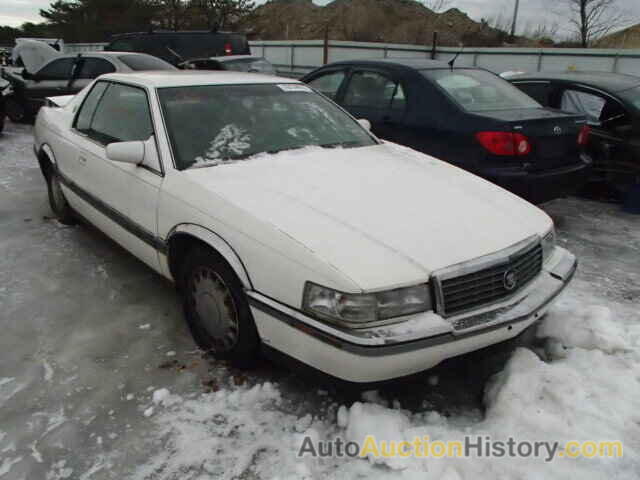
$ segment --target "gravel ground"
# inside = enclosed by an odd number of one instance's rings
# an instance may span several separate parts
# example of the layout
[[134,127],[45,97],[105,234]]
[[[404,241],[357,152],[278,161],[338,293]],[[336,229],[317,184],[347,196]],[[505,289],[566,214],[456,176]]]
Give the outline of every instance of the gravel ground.
[[[32,126],[8,124],[0,140],[0,399],[0,480],[29,479],[218,478],[215,472],[169,476],[162,474],[162,465],[153,464],[141,474],[140,467],[149,464],[149,458],[165,448],[167,432],[154,421],[154,410],[169,404],[161,390],[165,388],[181,399],[195,399],[208,392],[229,392],[262,384],[278,385],[279,409],[294,417],[334,421],[337,406],[352,403],[359,396],[299,376],[267,361],[253,372],[241,373],[206,358],[197,350],[187,330],[172,286],[93,228],[84,225],[66,227],[54,220],[47,201],[45,185],[32,151]],[[589,303],[595,298],[612,309],[624,325],[636,321],[640,291],[640,217],[621,213],[618,206],[571,198],[545,205],[557,224],[559,242],[580,257],[580,268],[570,290],[571,301]],[[465,357],[403,384],[387,387],[373,397],[396,401],[413,414],[431,410],[445,417],[481,420],[484,414],[482,395],[486,376],[477,363]],[[247,472],[239,478],[254,478]]]

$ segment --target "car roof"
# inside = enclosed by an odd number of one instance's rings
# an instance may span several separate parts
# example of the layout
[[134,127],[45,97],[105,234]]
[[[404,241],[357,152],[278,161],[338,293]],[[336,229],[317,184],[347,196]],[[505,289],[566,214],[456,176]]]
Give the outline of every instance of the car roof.
[[103,75],[100,79],[129,83],[158,88],[171,87],[217,85],[252,84],[261,84],[302,83],[294,79],[260,74],[229,71],[178,70],[174,71],[143,71],[128,73],[114,73]]
[[447,62],[435,60],[407,58],[390,58],[392,59],[360,60],[349,60],[334,62],[330,64],[331,66],[338,65],[350,65],[383,66],[389,66],[419,70],[434,69],[450,68]]
[[153,30],[155,31],[137,32],[132,32],[116,34],[112,34],[111,38],[115,40],[134,36],[141,36],[164,35],[204,35],[202,34],[211,35],[224,34],[226,35],[231,34],[235,34],[242,35],[241,33],[226,31],[198,30]]
[[623,91],[634,87],[640,85],[640,77],[631,75],[603,72],[579,71],[574,71],[570,72],[540,72],[515,74],[508,77],[508,81],[527,80],[550,80],[576,83],[613,92]]
[[54,58],[68,58],[70,57],[74,58],[79,55],[82,57],[92,57],[111,58],[115,57],[135,55],[137,56],[141,55],[149,57],[150,55],[140,52],[129,52],[107,51],[91,51],[87,52],[79,52],[60,55]]

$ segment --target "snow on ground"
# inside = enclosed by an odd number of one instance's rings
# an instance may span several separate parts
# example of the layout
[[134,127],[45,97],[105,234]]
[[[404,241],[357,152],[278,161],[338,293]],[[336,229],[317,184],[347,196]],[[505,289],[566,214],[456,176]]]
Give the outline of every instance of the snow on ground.
[[[0,480],[119,479],[197,480],[214,479],[418,479],[422,480],[529,479],[635,479],[640,471],[640,265],[640,218],[620,213],[616,206],[574,199],[557,201],[545,207],[557,223],[560,243],[578,255],[581,264],[574,282],[552,309],[538,330],[538,341],[517,349],[502,369],[486,383],[476,360],[458,359],[408,382],[361,394],[348,393],[268,363],[247,374],[201,358],[187,332],[173,289],[134,259],[87,226],[67,228],[50,219],[44,186],[31,151],[31,128],[9,124],[7,134],[0,137],[0,406]],[[409,459],[297,458],[305,437],[317,440],[343,439],[360,441],[371,433],[379,440],[410,440],[428,435],[431,440],[461,440],[464,435],[489,435],[495,440],[580,440],[622,440],[624,447],[623,459],[532,459],[477,458]]]

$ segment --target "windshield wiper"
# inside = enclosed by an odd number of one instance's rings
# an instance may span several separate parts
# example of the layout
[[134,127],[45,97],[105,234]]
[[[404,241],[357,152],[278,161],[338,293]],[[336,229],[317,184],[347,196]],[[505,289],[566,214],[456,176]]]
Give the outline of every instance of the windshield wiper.
[[342,141],[344,142],[339,142],[322,144],[318,145],[322,148],[329,148],[329,149],[333,148],[346,147],[359,145],[361,143],[358,141]]
[[286,151],[289,151],[301,149],[307,147],[305,146],[292,146],[294,147],[289,147],[278,149],[269,150],[264,153],[271,154],[275,154]]
[[205,161],[200,163],[193,163],[185,169],[195,169],[211,167],[217,166],[232,162],[239,160],[243,160],[249,158],[255,154],[246,154],[244,155],[239,155],[227,157],[219,159]]

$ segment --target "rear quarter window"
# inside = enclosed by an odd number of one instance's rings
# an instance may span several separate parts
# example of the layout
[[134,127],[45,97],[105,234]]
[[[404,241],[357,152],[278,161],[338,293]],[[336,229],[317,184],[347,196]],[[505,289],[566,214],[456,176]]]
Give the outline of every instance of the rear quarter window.
[[522,91],[537,101],[544,106],[549,106],[549,94],[551,85],[550,82],[518,82],[513,84]]

